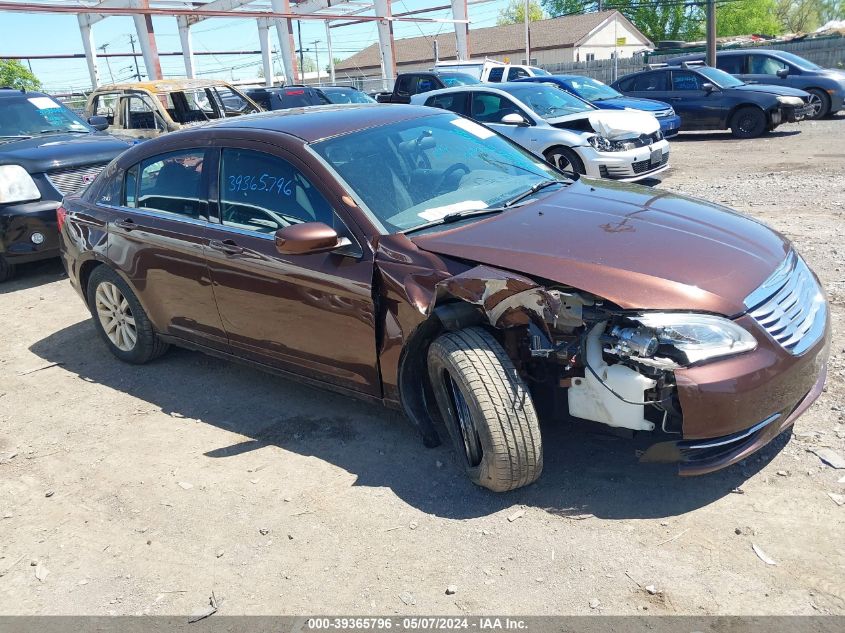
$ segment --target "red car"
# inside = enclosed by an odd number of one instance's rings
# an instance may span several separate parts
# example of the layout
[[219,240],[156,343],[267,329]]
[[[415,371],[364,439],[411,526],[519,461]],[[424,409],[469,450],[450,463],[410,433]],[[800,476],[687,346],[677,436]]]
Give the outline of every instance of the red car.
[[450,437],[465,472],[478,484],[500,492],[529,484],[541,474],[543,449],[537,410],[550,419],[588,420],[654,437],[643,459],[678,462],[682,475],[708,473],[747,457],[789,427],[820,393],[825,379],[830,330],[826,298],[818,280],[784,237],[755,221],[718,206],[653,189],[575,177],[559,171],[485,127],[449,112],[414,106],[359,106],[308,109],[245,117],[165,136],[132,148],[110,164],[83,196],[67,198],[59,214],[64,262],[108,349],[126,362],[147,363],[175,344],[235,359],[314,384],[403,409],[429,445]]

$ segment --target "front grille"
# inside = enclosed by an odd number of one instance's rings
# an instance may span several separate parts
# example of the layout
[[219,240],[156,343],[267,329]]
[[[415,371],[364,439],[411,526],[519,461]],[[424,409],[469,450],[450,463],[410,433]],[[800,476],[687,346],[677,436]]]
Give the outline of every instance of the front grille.
[[638,175],[662,167],[668,162],[669,156],[669,152],[663,152],[660,163],[657,165],[653,165],[648,159],[631,163],[631,167],[634,173]]
[[782,346],[794,355],[799,355],[814,345],[824,334],[827,314],[825,297],[814,276],[802,259],[791,251],[787,258],[775,272],[756,290],[745,299],[748,314]]
[[47,173],[47,177],[53,185],[63,196],[80,193],[86,188],[103,169],[108,163],[98,163],[55,170]]
[[663,118],[667,117],[672,116],[674,115],[674,111],[671,109],[664,109],[666,110],[662,110],[654,112],[653,111],[653,115],[657,118]]

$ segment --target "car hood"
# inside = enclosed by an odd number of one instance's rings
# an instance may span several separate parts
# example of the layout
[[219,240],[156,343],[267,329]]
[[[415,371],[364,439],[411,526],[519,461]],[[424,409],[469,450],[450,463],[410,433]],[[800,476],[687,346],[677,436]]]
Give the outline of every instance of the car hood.
[[623,110],[627,108],[637,110],[649,112],[657,112],[669,109],[671,106],[666,103],[654,100],[629,97],[618,97],[609,99],[591,102],[598,108],[612,110]]
[[129,147],[130,143],[115,138],[107,134],[93,133],[89,134],[59,134],[47,135],[30,139],[0,143],[0,164],[19,164],[30,173],[39,173],[61,168],[87,164],[109,162]]
[[588,112],[546,119],[549,124],[555,127],[583,132],[583,127],[579,125],[569,127],[573,122],[587,120],[591,129],[598,134],[611,140],[618,139],[635,138],[645,134],[652,134],[660,129],[659,121],[652,115],[643,111],[629,110],[622,111],[614,110],[592,110]]
[[419,248],[433,253],[510,270],[591,293],[627,309],[706,311],[731,316],[745,312],[744,299],[773,273],[791,248],[784,238],[761,223],[714,204],[641,186],[582,179],[569,186],[514,209],[448,229],[411,237]]
[[782,96],[796,96],[804,98],[808,97],[808,94],[802,90],[785,86],[781,86],[766,84],[744,84],[730,89],[745,92],[752,92],[767,93]]

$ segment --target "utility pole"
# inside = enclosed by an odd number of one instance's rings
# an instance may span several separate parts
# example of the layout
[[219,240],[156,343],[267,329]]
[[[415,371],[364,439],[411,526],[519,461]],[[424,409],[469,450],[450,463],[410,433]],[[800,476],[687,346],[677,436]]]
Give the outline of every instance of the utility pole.
[[129,37],[133,55],[132,55],[135,68],[135,72],[137,81],[141,82],[141,76],[139,70],[136,53],[135,44],[135,39],[134,35],[130,34]]
[[326,32],[327,44],[329,60],[329,68],[330,80],[331,84],[335,84],[336,80],[335,75],[335,68],[332,47],[331,35],[330,28],[330,20],[324,21]]
[[314,45],[315,58],[317,69],[317,83],[320,84],[320,71],[319,58],[319,54],[317,46],[320,42],[320,40],[316,40],[310,43]]
[[304,66],[304,61],[302,41],[301,26],[301,21],[297,20],[298,34],[299,50],[300,64],[299,69],[302,76],[302,80],[304,84],[304,73],[305,75]]
[[530,43],[529,22],[529,18],[530,0],[524,0],[524,20],[525,42],[525,47],[526,59],[525,64],[530,66]]
[[707,0],[706,25],[706,65],[716,67],[716,11],[715,0]]
[[107,63],[107,67],[109,72],[110,79],[110,83],[114,83],[112,71],[110,65],[110,59],[106,55],[106,50],[109,45],[110,44],[106,43],[98,47],[102,51]]

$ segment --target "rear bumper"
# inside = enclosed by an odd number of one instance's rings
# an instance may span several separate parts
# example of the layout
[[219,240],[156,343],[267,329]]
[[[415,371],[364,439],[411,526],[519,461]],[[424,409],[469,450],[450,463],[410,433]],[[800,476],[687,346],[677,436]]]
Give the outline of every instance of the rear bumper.
[[677,115],[665,117],[658,119],[662,133],[666,139],[672,137],[679,133],[681,126],[681,118]]
[[[59,240],[57,229],[56,212],[59,202],[51,200],[5,205],[0,205],[0,253],[11,263],[15,264],[46,259],[58,256]],[[39,239],[39,234],[43,239],[40,244],[36,243]]]

